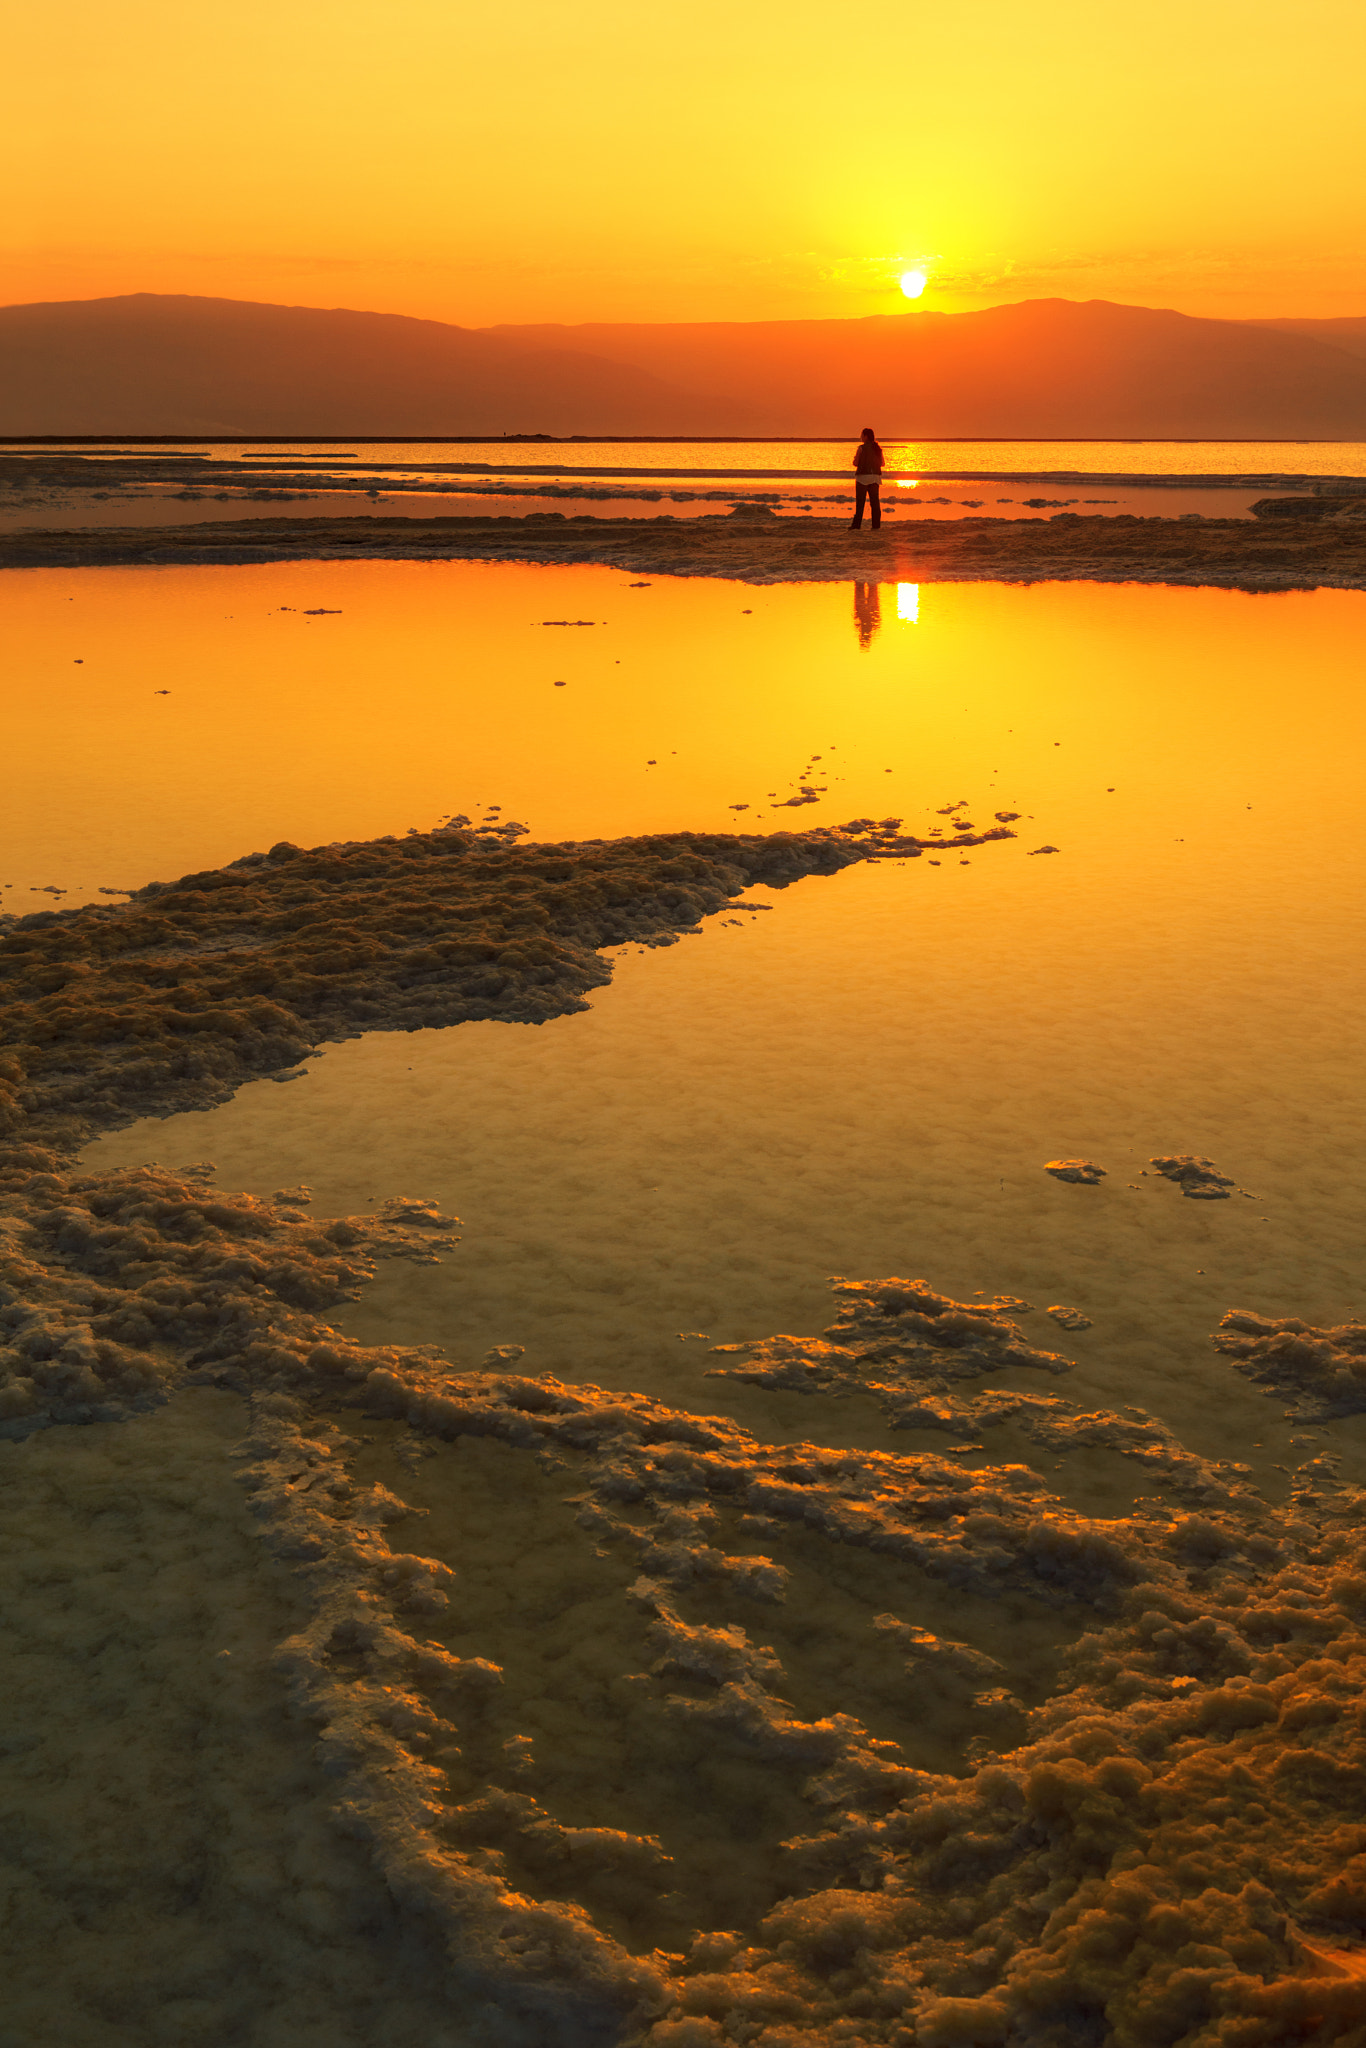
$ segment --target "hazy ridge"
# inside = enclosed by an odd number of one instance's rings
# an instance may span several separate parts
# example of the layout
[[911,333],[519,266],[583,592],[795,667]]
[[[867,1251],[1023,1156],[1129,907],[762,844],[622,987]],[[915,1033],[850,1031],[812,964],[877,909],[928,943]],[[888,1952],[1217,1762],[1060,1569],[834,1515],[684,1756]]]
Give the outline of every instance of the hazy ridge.
[[549,434],[844,434],[871,420],[882,434],[932,436],[1354,439],[1366,436],[1366,320],[1219,321],[1099,301],[1040,300],[954,315],[922,311],[852,320],[737,323],[540,325],[471,329],[398,315],[280,306],[206,297],[138,295],[0,308],[0,434],[369,435]]

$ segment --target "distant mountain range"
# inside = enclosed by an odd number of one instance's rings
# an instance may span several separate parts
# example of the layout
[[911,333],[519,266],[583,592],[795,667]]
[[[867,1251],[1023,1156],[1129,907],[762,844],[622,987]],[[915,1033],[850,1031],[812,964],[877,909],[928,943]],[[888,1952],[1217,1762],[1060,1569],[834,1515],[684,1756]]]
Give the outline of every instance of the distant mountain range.
[[1248,324],[1306,336],[1329,344],[1359,358],[1366,359],[1366,318],[1361,315],[1322,319],[1283,318],[1253,321]]
[[476,330],[396,315],[290,307],[202,297],[139,294],[0,308],[0,435],[336,436],[341,435],[847,435],[870,423],[884,436],[1366,439],[1366,319],[1222,321],[1099,301],[1040,300],[952,315],[923,311],[861,319],[787,322],[501,326]]

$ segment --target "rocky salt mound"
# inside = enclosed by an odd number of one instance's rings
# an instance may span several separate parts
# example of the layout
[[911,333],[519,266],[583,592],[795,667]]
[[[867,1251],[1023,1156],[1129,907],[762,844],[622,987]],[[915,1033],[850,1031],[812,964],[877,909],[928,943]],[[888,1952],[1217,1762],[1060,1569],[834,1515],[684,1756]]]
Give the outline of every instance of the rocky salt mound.
[[1303,1421],[1320,1421],[1366,1410],[1366,1324],[1352,1323],[1317,1329],[1296,1318],[1273,1319],[1243,1311],[1233,1311],[1224,1317],[1214,1339],[1219,1349],[1234,1360],[1237,1371],[1293,1405],[1293,1410]]
[[[961,1431],[1004,1416],[1031,1442],[1117,1449],[1164,1492],[1104,1521],[1073,1512],[1026,1461],[964,1466],[955,1450],[833,1449],[783,1443],[628,1392],[451,1366],[438,1351],[352,1344],[328,1319],[385,1256],[440,1257],[456,1226],[425,1202],[393,1201],[376,1218],[314,1219],[305,1189],[261,1201],[216,1190],[208,1168],[83,1174],[69,1163],[75,1138],[145,1110],[221,1099],[246,1075],[287,1069],[314,1044],[377,1024],[556,1014],[607,974],[594,949],[619,934],[668,938],[752,880],[834,870],[886,839],[816,833],[768,842],[682,838],[576,850],[426,839],[268,855],[137,898],[131,909],[24,920],[0,946],[10,994],[9,1136],[0,1147],[0,1450],[12,1490],[48,1424],[180,1413],[207,1389],[242,1417],[236,1455],[263,1558],[293,1602],[267,1663],[312,1756],[307,1827],[330,1805],[347,1905],[292,1900],[280,1922],[321,1998],[329,1940],[347,1960],[348,2011],[326,2019],[330,2040],[387,2039],[365,1973],[403,1963],[402,2041],[684,2048],[1122,2043],[1247,2048],[1366,2039],[1366,1735],[1366,1566],[1361,1491],[1336,1485],[1331,1456],[1302,1469],[1288,1506],[1272,1509],[1238,1468],[1195,1460],[1155,1420],[1083,1412],[1065,1396],[1068,1360],[1025,1342],[1018,1299],[959,1304],[914,1279],[839,1283],[837,1320],[821,1339],[770,1337],[720,1366],[760,1385],[873,1393],[893,1426]],[[1234,1368],[1281,1386],[1346,1388],[1361,1372],[1360,1337],[1232,1315],[1220,1339]],[[106,1981],[71,2020],[97,2041],[148,2038],[153,2015]],[[57,1983],[79,1949],[66,1921],[28,1929]],[[102,1842],[77,1887],[85,1923],[101,1915]],[[413,1941],[403,1950],[364,1889],[368,1871]],[[156,1921],[191,1910],[182,1880]]]

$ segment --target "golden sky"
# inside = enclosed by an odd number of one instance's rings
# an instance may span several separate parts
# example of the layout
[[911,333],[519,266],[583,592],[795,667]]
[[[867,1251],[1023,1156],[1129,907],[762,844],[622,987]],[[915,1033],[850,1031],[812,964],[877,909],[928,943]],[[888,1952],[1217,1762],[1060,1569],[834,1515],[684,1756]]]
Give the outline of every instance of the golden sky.
[[398,311],[469,324],[532,320],[846,317],[907,309],[897,277],[916,264],[931,275],[922,305],[948,311],[1038,296],[1105,297],[1222,316],[1366,314],[1366,6],[1342,0],[1149,0],[1139,9],[1087,0],[868,0],[853,9],[815,0],[260,0],[211,7],[184,0],[49,0],[10,14],[0,169],[7,195],[0,232],[0,304],[147,290]]

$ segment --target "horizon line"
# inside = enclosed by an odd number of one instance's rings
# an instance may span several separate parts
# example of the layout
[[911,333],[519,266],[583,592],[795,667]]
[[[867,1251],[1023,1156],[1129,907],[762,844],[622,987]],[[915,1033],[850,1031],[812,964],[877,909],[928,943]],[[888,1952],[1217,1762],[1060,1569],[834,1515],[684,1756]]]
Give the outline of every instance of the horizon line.
[[[135,442],[141,445],[189,446],[330,445],[348,439],[363,445],[502,445],[511,442],[568,445],[579,443],[637,445],[843,445],[851,441],[851,433],[782,435],[762,434],[667,435],[579,433],[561,436],[520,431],[500,434],[327,434],[143,434],[133,433],[0,435],[0,446],[95,446]],[[883,440],[916,441],[945,445],[1250,446],[1354,446],[1366,443],[1366,436],[1223,435],[1033,435],[901,433],[881,429]]]

